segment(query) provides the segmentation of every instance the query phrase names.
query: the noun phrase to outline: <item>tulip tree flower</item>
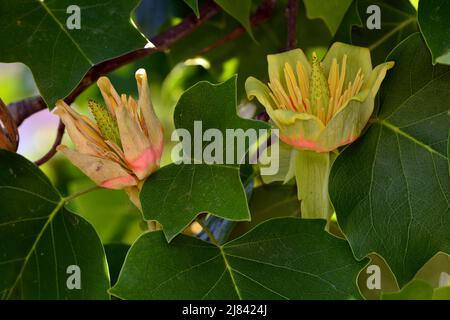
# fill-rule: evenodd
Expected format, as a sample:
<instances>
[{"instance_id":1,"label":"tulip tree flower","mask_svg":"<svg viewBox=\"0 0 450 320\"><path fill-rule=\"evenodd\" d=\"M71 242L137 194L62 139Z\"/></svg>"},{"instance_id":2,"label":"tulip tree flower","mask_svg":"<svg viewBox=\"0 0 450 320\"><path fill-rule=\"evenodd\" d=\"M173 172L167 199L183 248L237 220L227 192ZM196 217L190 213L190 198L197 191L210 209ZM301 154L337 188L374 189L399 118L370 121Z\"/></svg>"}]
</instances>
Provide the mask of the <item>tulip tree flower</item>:
<instances>
[{"instance_id":1,"label":"tulip tree flower","mask_svg":"<svg viewBox=\"0 0 450 320\"><path fill-rule=\"evenodd\" d=\"M95 123L85 116L78 114L62 100L57 101L55 112L64 123L76 150L70 149L66 146L60 145L57 150L62 152L70 161L101 187L112 189L124 189L128 194L135 205L140 208L140 203L138 195L144 180L152 173L159 168L163 147L163 129L154 111L151 101L146 73L144 69L138 69L135 75L138 88L139 98L136 102L131 96L127 98L123 93L120 97L107 77L101 77L97 82L98 86L104 99L106 106L101 105L93 101L89 101L89 107L95 119Z\"/></svg>"},{"instance_id":2,"label":"tulip tree flower","mask_svg":"<svg viewBox=\"0 0 450 320\"><path fill-rule=\"evenodd\" d=\"M370 53L369 49L340 43L334 43L321 63L314 52L310 63L301 49L297 49L268 56L269 82L267 86L253 77L248 78L245 85L249 99L256 97L265 108L272 122L279 130L280 140L294 149L296 156L292 157L295 162L289 171L296 176L299 198L302 202L301 209L302 217L311 218L329 218L332 210L328 197L328 178L335 151L338 147L346 145L357 139L361 134L373 112L375 97L388 70L393 67L394 62L387 62L372 68Z\"/></svg>"}]
</instances>

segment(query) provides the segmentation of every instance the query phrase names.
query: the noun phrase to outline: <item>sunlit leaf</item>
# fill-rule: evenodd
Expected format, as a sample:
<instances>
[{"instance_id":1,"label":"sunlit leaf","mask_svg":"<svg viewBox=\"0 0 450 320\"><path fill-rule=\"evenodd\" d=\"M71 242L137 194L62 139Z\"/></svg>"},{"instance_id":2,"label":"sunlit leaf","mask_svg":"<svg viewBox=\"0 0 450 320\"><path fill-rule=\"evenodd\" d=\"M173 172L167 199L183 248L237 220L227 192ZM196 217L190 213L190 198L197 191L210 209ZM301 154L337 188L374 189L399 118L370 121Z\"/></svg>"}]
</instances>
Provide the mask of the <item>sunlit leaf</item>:
<instances>
[{"instance_id":1,"label":"sunlit leaf","mask_svg":"<svg viewBox=\"0 0 450 320\"><path fill-rule=\"evenodd\" d=\"M105 0L96 1L94 6L91 1L85 0L75 2L70 0L48 1L23 0L19 1L1 1L0 6L1 17L0 22L0 62L24 62L31 70L41 94L51 109L56 100L67 96L75 87L92 66L108 59L119 56L133 50L144 47L146 41L130 22L130 12L137 5L138 0L113 2ZM79 8L79 30L75 20L77 12Z\"/></svg>"}]
</instances>

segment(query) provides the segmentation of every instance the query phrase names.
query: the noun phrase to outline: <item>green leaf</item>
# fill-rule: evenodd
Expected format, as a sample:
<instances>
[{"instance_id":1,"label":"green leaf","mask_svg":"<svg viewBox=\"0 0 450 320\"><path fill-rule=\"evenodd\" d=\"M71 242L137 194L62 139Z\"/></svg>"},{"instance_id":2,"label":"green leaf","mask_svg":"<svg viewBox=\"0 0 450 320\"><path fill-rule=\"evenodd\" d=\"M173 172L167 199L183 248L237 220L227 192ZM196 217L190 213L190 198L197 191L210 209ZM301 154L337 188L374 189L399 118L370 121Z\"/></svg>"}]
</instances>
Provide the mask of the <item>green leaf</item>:
<instances>
[{"instance_id":1,"label":"green leaf","mask_svg":"<svg viewBox=\"0 0 450 320\"><path fill-rule=\"evenodd\" d=\"M23 0L21 1L2 1L0 5L2 16L0 23L0 62L23 62L31 69L40 92L51 109L54 105L56 100L66 97L75 87L92 66L106 60L126 53L144 47L146 41L130 22L130 11L137 5L138 0L113 2L105 0L96 1L94 6L91 1L83 0L76 3L80 9L80 29L68 29L66 22L72 22L71 17L75 12L65 13L74 2L70 0L51 1Z\"/></svg>"},{"instance_id":2,"label":"green leaf","mask_svg":"<svg viewBox=\"0 0 450 320\"><path fill-rule=\"evenodd\" d=\"M450 173L450 130L449 133L447 147L447 154L449 155L448 159L449 171L449 175Z\"/></svg>"},{"instance_id":3,"label":"green leaf","mask_svg":"<svg viewBox=\"0 0 450 320\"><path fill-rule=\"evenodd\" d=\"M217 81L223 81L235 74L239 74L237 90L238 90L238 100L246 98L245 81L250 75L262 80L267 78L267 55L277 52L286 45L286 19L285 14L286 3L277 0L275 10L269 21L253 29L254 36L257 42L251 41L245 35L227 43L221 43L220 47L203 54L210 63L209 73L216 77ZM172 46L169 53L171 61L179 62L199 55L200 50L219 42L236 28L234 19L228 16L219 15L207 21L193 33L185 37ZM300 6L297 24L297 35L299 46L310 55L314 49L319 54L321 50L326 51L326 46L331 39L328 29L323 21L318 19L313 20L307 19L302 0Z\"/></svg>"},{"instance_id":4,"label":"green leaf","mask_svg":"<svg viewBox=\"0 0 450 320\"><path fill-rule=\"evenodd\" d=\"M325 22L331 33L333 35L335 34L344 16L351 4L353 0L330 0L326 1L308 0L304 0L308 18L312 19L317 18L321 18Z\"/></svg>"},{"instance_id":5,"label":"green leaf","mask_svg":"<svg viewBox=\"0 0 450 320\"><path fill-rule=\"evenodd\" d=\"M347 299L360 297L356 284L356 277L367 261L359 262L355 260L346 242L332 236L324 231L325 221L290 218L280 218L264 222L247 234L220 247L182 234L168 245L161 232L146 233L133 245L127 257L118 282L110 291L114 295L124 299Z\"/></svg>"},{"instance_id":6,"label":"green leaf","mask_svg":"<svg viewBox=\"0 0 450 320\"><path fill-rule=\"evenodd\" d=\"M414 279L414 280L407 284L401 291L392 293L383 293L381 297L383 301L384 300L450 300L450 287L435 288L427 282L418 279Z\"/></svg>"},{"instance_id":7,"label":"green leaf","mask_svg":"<svg viewBox=\"0 0 450 320\"><path fill-rule=\"evenodd\" d=\"M450 285L450 277L447 276L450 275L450 256L441 252L437 254L424 265L415 276L415 279L419 279L427 282L436 288L441 286Z\"/></svg>"},{"instance_id":8,"label":"green leaf","mask_svg":"<svg viewBox=\"0 0 450 320\"><path fill-rule=\"evenodd\" d=\"M70 212L64 208L66 200L62 198L44 174L33 164L21 156L0 149L0 220L0 299L108 299L109 278L103 246L94 230L83 218ZM67 274L67 268L72 265L76 265L80 268L81 280L81 289L69 290L66 284L67 279L72 273Z\"/></svg>"},{"instance_id":9,"label":"green leaf","mask_svg":"<svg viewBox=\"0 0 450 320\"><path fill-rule=\"evenodd\" d=\"M448 172L447 137L450 126L448 110L450 103L450 68L438 65L434 68L431 64L431 56L418 32L400 44L386 60L395 60L396 66L389 73L381 89L381 111L366 134L358 141L347 148L338 158L333 166L330 181L330 196L335 209L340 227L346 235L357 258L362 258L372 252L380 254L390 266L397 279L400 288L407 283L426 262L439 251L450 253L450 244L448 233L450 226L450 184Z\"/></svg>"},{"instance_id":10,"label":"green leaf","mask_svg":"<svg viewBox=\"0 0 450 320\"><path fill-rule=\"evenodd\" d=\"M439 288L434 289L432 300L450 300L450 286L445 287Z\"/></svg>"},{"instance_id":11,"label":"green leaf","mask_svg":"<svg viewBox=\"0 0 450 320\"><path fill-rule=\"evenodd\" d=\"M111 283L113 286L117 282L120 272L125 260L125 258L130 248L130 245L124 244L120 244L109 244L105 245L105 251L108 263L110 273Z\"/></svg>"},{"instance_id":12,"label":"green leaf","mask_svg":"<svg viewBox=\"0 0 450 320\"><path fill-rule=\"evenodd\" d=\"M449 18L450 14L450 6L447 0L429 0L419 2L418 19L420 29L431 52L433 59L433 64L440 63L450 65L450 22Z\"/></svg>"},{"instance_id":13,"label":"green leaf","mask_svg":"<svg viewBox=\"0 0 450 320\"><path fill-rule=\"evenodd\" d=\"M148 220L157 220L163 227L167 240L171 241L176 235L184 230L195 218L199 213L206 212L226 219L235 221L250 220L250 216L244 190L239 178L239 168L215 165L197 164L188 165L183 164L179 165L171 164L157 171L146 181L140 195L143 210L144 218Z\"/></svg>"},{"instance_id":14,"label":"green leaf","mask_svg":"<svg viewBox=\"0 0 450 320\"><path fill-rule=\"evenodd\" d=\"M193 11L197 17L198 19L200 16L198 4L198 0L183 0Z\"/></svg>"},{"instance_id":15,"label":"green leaf","mask_svg":"<svg viewBox=\"0 0 450 320\"><path fill-rule=\"evenodd\" d=\"M384 300L431 300L433 296L433 287L429 284L421 280L414 280L406 285L401 291L393 293L382 293L381 299Z\"/></svg>"},{"instance_id":16,"label":"green leaf","mask_svg":"<svg viewBox=\"0 0 450 320\"><path fill-rule=\"evenodd\" d=\"M385 61L385 57L389 54L392 49L404 39L418 30L416 19L416 10L411 4L409 0L354 0L344 17L340 26L336 33L334 41L338 41L369 48L371 51L373 66ZM365 12L370 5L375 5L379 6L381 13L381 29L375 29L371 30L367 28L367 19L371 16Z\"/></svg>"},{"instance_id":17,"label":"green leaf","mask_svg":"<svg viewBox=\"0 0 450 320\"><path fill-rule=\"evenodd\" d=\"M263 222L272 218L279 217L300 217L300 207L295 186L288 185L269 184L271 185L264 185L253 190L249 203L250 210L252 218L250 222L240 222L235 226L230 235L230 239L234 239L244 234Z\"/></svg>"},{"instance_id":18,"label":"green leaf","mask_svg":"<svg viewBox=\"0 0 450 320\"><path fill-rule=\"evenodd\" d=\"M103 243L133 243L142 232L138 224L143 221L141 212L132 204L125 192L119 190L105 189L101 189L94 192L75 199L70 204L70 208L77 212L94 227ZM79 190L87 189L92 183L89 178L72 181L69 184L69 192L73 193Z\"/></svg>"},{"instance_id":19,"label":"green leaf","mask_svg":"<svg viewBox=\"0 0 450 320\"><path fill-rule=\"evenodd\" d=\"M247 31L252 38L253 36L250 21L250 15L252 0L238 0L240 1L232 0L214 0L220 7L230 15L242 24L242 25Z\"/></svg>"},{"instance_id":20,"label":"green leaf","mask_svg":"<svg viewBox=\"0 0 450 320\"><path fill-rule=\"evenodd\" d=\"M145 183L140 194L144 217L148 220L156 220L163 225L163 231L169 241L186 228L200 212L207 212L229 220L240 221L250 219L245 193L239 177L239 165L198 163L193 164L172 164L162 168L150 176ZM236 114L236 76L223 83L216 85L206 82L200 82L184 92L177 104L175 111L174 118L176 128L186 129L191 134L194 152L196 141L201 141L203 136L197 136L209 129L218 129L226 138L226 129L269 129L269 125L262 122L239 118ZM197 133L194 125L194 121L202 121L203 132ZM221 152L225 157L227 150L225 141ZM202 151L207 143L203 142Z\"/></svg>"}]
</instances>

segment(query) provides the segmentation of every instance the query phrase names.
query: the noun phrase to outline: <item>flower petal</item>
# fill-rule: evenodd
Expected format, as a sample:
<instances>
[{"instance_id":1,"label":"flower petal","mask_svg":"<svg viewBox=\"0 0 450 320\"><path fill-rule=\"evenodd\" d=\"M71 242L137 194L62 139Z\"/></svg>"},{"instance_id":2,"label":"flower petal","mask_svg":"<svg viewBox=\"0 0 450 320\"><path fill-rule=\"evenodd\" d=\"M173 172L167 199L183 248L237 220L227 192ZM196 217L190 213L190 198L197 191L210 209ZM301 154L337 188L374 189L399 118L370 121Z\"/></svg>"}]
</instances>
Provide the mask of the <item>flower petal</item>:
<instances>
[{"instance_id":1,"label":"flower petal","mask_svg":"<svg viewBox=\"0 0 450 320\"><path fill-rule=\"evenodd\" d=\"M307 77L309 78L311 71L311 66L306 56L301 49L296 49L288 51L282 53L269 55L267 56L268 62L269 74L269 78L271 83L279 81L287 91L287 85L285 80L284 71L284 67L287 62L295 71L297 63L300 63L304 69Z\"/></svg>"},{"instance_id":2,"label":"flower petal","mask_svg":"<svg viewBox=\"0 0 450 320\"><path fill-rule=\"evenodd\" d=\"M116 111L117 121L119 129L122 146L127 163L139 179L144 179L155 169L155 165L159 165L160 152L162 152L162 145L152 145L146 135L142 131L139 124L135 121L124 106L119 106Z\"/></svg>"},{"instance_id":3,"label":"flower petal","mask_svg":"<svg viewBox=\"0 0 450 320\"><path fill-rule=\"evenodd\" d=\"M287 110L278 110L273 111L273 118L272 118L277 125L280 131L280 139L284 142L298 149L316 150L318 146L316 141L320 134L324 129L324 125L318 118L313 115L305 113L299 113Z\"/></svg>"},{"instance_id":4,"label":"flower petal","mask_svg":"<svg viewBox=\"0 0 450 320\"><path fill-rule=\"evenodd\" d=\"M367 82L363 83L362 91L367 90L371 91L372 97L376 97L376 95L381 85L381 84L385 77L388 70L394 67L395 63L394 61L390 61L379 65L375 67L368 78Z\"/></svg>"},{"instance_id":5,"label":"flower petal","mask_svg":"<svg viewBox=\"0 0 450 320\"><path fill-rule=\"evenodd\" d=\"M374 109L374 96L373 98L370 92L365 101L361 102L355 99L350 100L347 105L336 114L327 125L318 138L318 149L315 151L322 152L326 152L334 150L341 146L351 143L358 138L366 125L372 114Z\"/></svg>"},{"instance_id":6,"label":"flower petal","mask_svg":"<svg viewBox=\"0 0 450 320\"><path fill-rule=\"evenodd\" d=\"M58 151L62 152L69 160L98 185L110 189L122 189L125 187L137 185L137 180L117 163L110 160L105 159L90 155L80 153L60 144Z\"/></svg>"},{"instance_id":7,"label":"flower petal","mask_svg":"<svg viewBox=\"0 0 450 320\"><path fill-rule=\"evenodd\" d=\"M73 110L62 100L58 100L56 103L56 108L54 109L54 113L59 116L64 124L69 135L77 150L84 154L99 155L106 147L100 135L90 124L86 123L82 116L78 114ZM84 130L80 130L81 126Z\"/></svg>"},{"instance_id":8,"label":"flower petal","mask_svg":"<svg viewBox=\"0 0 450 320\"><path fill-rule=\"evenodd\" d=\"M97 81L97 84L100 90L104 100L112 115L115 115L115 111L117 107L121 104L121 100L119 95L110 81L109 78L102 76L104 77L100 77Z\"/></svg>"},{"instance_id":9,"label":"flower petal","mask_svg":"<svg viewBox=\"0 0 450 320\"><path fill-rule=\"evenodd\" d=\"M137 82L138 92L139 93L138 106L143 117L148 131L148 136L152 145L158 145L162 143L163 137L163 131L162 126L154 110L151 99L150 94L147 77L146 71L141 68L136 71L135 76Z\"/></svg>"},{"instance_id":10,"label":"flower petal","mask_svg":"<svg viewBox=\"0 0 450 320\"><path fill-rule=\"evenodd\" d=\"M345 73L344 86L345 86L351 81L353 82L360 68L362 73L366 79L371 74L372 70L372 66L370 52L368 48L345 44L340 42L335 42L330 48L322 62L323 69L325 74L329 74L333 59L336 58L337 62L341 65L344 55L347 55L346 74Z\"/></svg>"},{"instance_id":11,"label":"flower petal","mask_svg":"<svg viewBox=\"0 0 450 320\"><path fill-rule=\"evenodd\" d=\"M269 175L264 175L261 170L261 178L265 184L282 181L284 183L289 182L295 175L295 161L297 150L291 146L284 143L284 142L277 140L276 144L279 143L279 155L272 155L274 149L270 146L262 152L259 159L260 167L264 167L263 163L269 163L270 159L268 155L269 153L271 157L276 156L279 158L279 164L278 173Z\"/></svg>"},{"instance_id":12,"label":"flower petal","mask_svg":"<svg viewBox=\"0 0 450 320\"><path fill-rule=\"evenodd\" d=\"M259 102L264 106L267 112L270 116L273 111L276 107L275 103L270 95L270 89L263 83L257 79L253 77L248 77L245 83L245 87L247 94L248 100L252 100L255 96Z\"/></svg>"}]
</instances>

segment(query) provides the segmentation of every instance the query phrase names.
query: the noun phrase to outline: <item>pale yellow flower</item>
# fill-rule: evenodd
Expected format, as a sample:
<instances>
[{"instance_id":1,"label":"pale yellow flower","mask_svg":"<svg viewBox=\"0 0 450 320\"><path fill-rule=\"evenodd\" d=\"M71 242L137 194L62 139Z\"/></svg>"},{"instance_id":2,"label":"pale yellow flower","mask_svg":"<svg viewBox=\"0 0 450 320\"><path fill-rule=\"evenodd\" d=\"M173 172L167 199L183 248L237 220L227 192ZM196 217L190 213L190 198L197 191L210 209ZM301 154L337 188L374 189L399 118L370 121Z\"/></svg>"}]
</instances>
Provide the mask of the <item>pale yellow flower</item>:
<instances>
[{"instance_id":1,"label":"pale yellow flower","mask_svg":"<svg viewBox=\"0 0 450 320\"><path fill-rule=\"evenodd\" d=\"M394 62L387 62L372 68L370 53L369 49L340 43L334 43L321 63L314 52L310 63L301 49L297 49L268 56L269 81L268 86L251 76L246 82L246 89L249 99L256 97L265 108L272 122L279 130L280 139L292 148L285 155L289 161L279 160L284 163L284 172L279 172L272 180L288 181L295 175L297 183L298 197L301 202L301 213L303 218L320 218L329 219L333 211L328 196L328 183L330 169L336 155L331 153L341 146L351 143L359 137L373 113L376 95L388 70L394 66Z\"/></svg>"},{"instance_id":2,"label":"pale yellow flower","mask_svg":"<svg viewBox=\"0 0 450 320\"><path fill-rule=\"evenodd\" d=\"M309 62L302 50L297 49L282 53L268 56L269 72L270 81L267 86L253 77L248 78L246 82L246 88L249 99L256 97L264 106L272 121L280 130L280 139L298 149L326 152L334 150L340 146L350 143L359 137L374 110L374 100L388 69L393 68L394 62L386 62L372 69L369 49L338 43L334 43L321 63L313 53L312 63Z\"/></svg>"},{"instance_id":3,"label":"pale yellow flower","mask_svg":"<svg viewBox=\"0 0 450 320\"><path fill-rule=\"evenodd\" d=\"M95 123L85 116L78 114L62 100L57 101L55 112L62 120L66 126L69 135L75 146L75 151L63 145L59 146L58 150L68 157L70 161L94 181L99 186L112 189L125 189L135 203L139 206L137 194L144 180L153 172L159 168L163 145L163 129L154 111L151 101L146 73L144 69L138 69L135 75L138 87L139 97L137 101L123 94L119 95L107 77L101 77L97 82L105 102L106 107L90 100L89 105L96 121Z\"/></svg>"}]
</instances>

